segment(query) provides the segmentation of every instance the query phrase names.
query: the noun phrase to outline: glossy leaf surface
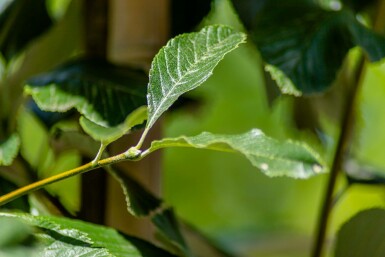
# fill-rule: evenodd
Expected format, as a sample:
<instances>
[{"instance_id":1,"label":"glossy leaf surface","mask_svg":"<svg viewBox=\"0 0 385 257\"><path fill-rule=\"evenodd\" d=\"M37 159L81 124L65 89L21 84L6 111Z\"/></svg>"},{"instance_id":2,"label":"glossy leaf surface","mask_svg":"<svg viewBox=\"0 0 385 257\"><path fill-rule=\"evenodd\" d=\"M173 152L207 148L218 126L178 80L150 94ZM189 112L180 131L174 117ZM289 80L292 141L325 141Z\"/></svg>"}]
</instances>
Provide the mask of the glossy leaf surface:
<instances>
[{"instance_id":1,"label":"glossy leaf surface","mask_svg":"<svg viewBox=\"0 0 385 257\"><path fill-rule=\"evenodd\" d=\"M20 144L20 139L18 135L16 134L12 134L8 139L1 143L0 144L0 166L7 166L11 165L14 159L17 155L19 150Z\"/></svg>"},{"instance_id":2,"label":"glossy leaf surface","mask_svg":"<svg viewBox=\"0 0 385 257\"><path fill-rule=\"evenodd\" d=\"M114 229L75 220L50 216L34 216L27 214L0 213L0 218L6 217L22 221L27 224L35 227L40 230L36 234L37 238L40 239L44 247L42 248L39 256L66 256L70 257L85 256L107 256L118 257L122 256L133 257L151 257L141 247L147 246L153 251L148 251L156 254L152 256L171 256L170 254L156 247L137 238L133 239L133 244L129 240L130 237L125 237L121 235Z\"/></svg>"},{"instance_id":3,"label":"glossy leaf surface","mask_svg":"<svg viewBox=\"0 0 385 257\"><path fill-rule=\"evenodd\" d=\"M56 69L48 73L37 76L27 81L26 92L31 95L41 109L47 111L64 112L69 110L75 108L88 119L102 126L115 126L123 122L130 113L137 108L146 104L146 98L145 100L147 79L146 75L142 72L126 68L118 67L103 61L95 60L79 60L67 64Z\"/></svg>"},{"instance_id":4,"label":"glossy leaf surface","mask_svg":"<svg viewBox=\"0 0 385 257\"><path fill-rule=\"evenodd\" d=\"M306 178L326 171L319 157L315 152L305 145L290 141L281 142L265 135L259 129L253 129L248 132L236 135L227 135L213 134L208 132L204 132L197 136L191 137L184 136L176 138L168 138L158 141L154 141L151 146L150 152L160 148L171 147L188 147L201 148L229 152L237 152L245 156L255 167L259 168L262 172L271 177L282 176L287 176L295 178Z\"/></svg>"},{"instance_id":5,"label":"glossy leaf surface","mask_svg":"<svg viewBox=\"0 0 385 257\"><path fill-rule=\"evenodd\" d=\"M149 118L146 127L151 128L158 118L183 94L199 86L210 77L215 67L222 58L228 53L234 49L241 43L245 41L245 35L230 28L225 26L208 26L199 32L186 34L177 37L169 41L165 47L163 47L153 60L150 72L150 78L147 97Z\"/></svg>"}]
</instances>

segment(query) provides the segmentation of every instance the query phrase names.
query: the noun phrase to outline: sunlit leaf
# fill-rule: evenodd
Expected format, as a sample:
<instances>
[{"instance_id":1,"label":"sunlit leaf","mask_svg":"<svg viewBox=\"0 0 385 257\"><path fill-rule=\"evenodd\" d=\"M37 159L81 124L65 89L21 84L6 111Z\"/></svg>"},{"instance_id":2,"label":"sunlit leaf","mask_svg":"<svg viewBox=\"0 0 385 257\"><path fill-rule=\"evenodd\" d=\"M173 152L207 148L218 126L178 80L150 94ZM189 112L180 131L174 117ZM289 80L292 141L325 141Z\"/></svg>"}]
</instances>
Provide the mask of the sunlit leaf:
<instances>
[{"instance_id":1,"label":"sunlit leaf","mask_svg":"<svg viewBox=\"0 0 385 257\"><path fill-rule=\"evenodd\" d=\"M281 142L265 135L259 129L253 129L250 131L242 134L234 135L227 135L213 134L208 132L204 132L197 136L191 137L184 136L176 138L168 138L158 141L154 141L151 146L150 152L154 151L160 148L171 147L188 147L201 148L229 152L237 152L243 154L255 167L259 168L262 172L271 177L282 176L287 176L295 178L306 178L326 171L320 158L316 153L304 144L297 143L292 141L287 141Z\"/></svg>"},{"instance_id":2,"label":"sunlit leaf","mask_svg":"<svg viewBox=\"0 0 385 257\"><path fill-rule=\"evenodd\" d=\"M104 61L96 60L77 60L64 65L48 73L40 75L29 80L25 89L27 93L31 95L41 109L46 111L65 112L75 107L80 113L93 122L103 126L115 126L123 122L129 114L137 108L146 104L146 86L148 79L144 72L115 66Z\"/></svg>"},{"instance_id":3,"label":"sunlit leaf","mask_svg":"<svg viewBox=\"0 0 385 257\"><path fill-rule=\"evenodd\" d=\"M116 170L110 170L111 174L117 179L121 186L125 195L126 202L127 204L127 208L130 213L135 216L141 216L148 215L151 211L155 211L161 205L162 201L151 193L140 184L129 176L123 172Z\"/></svg>"},{"instance_id":4,"label":"sunlit leaf","mask_svg":"<svg viewBox=\"0 0 385 257\"><path fill-rule=\"evenodd\" d=\"M1 7L5 8L0 10L0 51L4 57L8 60L17 54L26 47L27 44L47 30L52 24L51 20L46 10L45 0L32 0L26 1L22 0L4 1L6 5Z\"/></svg>"},{"instance_id":5,"label":"sunlit leaf","mask_svg":"<svg viewBox=\"0 0 385 257\"><path fill-rule=\"evenodd\" d=\"M191 253L180 231L179 225L174 213L172 209L166 209L161 212L156 214L152 219L152 221L155 225L165 241L178 249L182 255L186 257L191 256Z\"/></svg>"},{"instance_id":6,"label":"sunlit leaf","mask_svg":"<svg viewBox=\"0 0 385 257\"><path fill-rule=\"evenodd\" d=\"M170 40L165 47L163 47L153 60L150 72L150 78L147 97L149 118L147 124L148 128L152 127L161 114L165 111L184 93L197 87L210 77L215 67L224 55L236 48L239 44L245 41L245 35L230 28L225 26L208 26L199 32L182 35Z\"/></svg>"},{"instance_id":7,"label":"sunlit leaf","mask_svg":"<svg viewBox=\"0 0 385 257\"><path fill-rule=\"evenodd\" d=\"M255 16L251 29L252 38L260 51L263 58L267 63L281 70L293 83L297 90L307 94L322 92L329 88L334 80L348 51L355 46L360 46L371 61L377 61L385 57L385 39L360 23L352 11L345 9L334 11L325 10L312 2L287 0L283 1L265 1L264 5Z\"/></svg>"},{"instance_id":8,"label":"sunlit leaf","mask_svg":"<svg viewBox=\"0 0 385 257\"><path fill-rule=\"evenodd\" d=\"M147 117L147 107L143 106L135 110L130 114L128 116L124 122L116 126L112 127L105 127L97 124L84 117L80 117L80 124L85 132L93 138L94 140L102 142L104 144L108 144L116 140L122 136L130 131L133 127L141 124L146 121Z\"/></svg>"},{"instance_id":9,"label":"sunlit leaf","mask_svg":"<svg viewBox=\"0 0 385 257\"><path fill-rule=\"evenodd\" d=\"M366 210L359 213L342 226L338 234L334 257L359 257L363 256L380 257L384 256L385 250L384 238L385 238L385 209L369 209L371 210Z\"/></svg>"},{"instance_id":10,"label":"sunlit leaf","mask_svg":"<svg viewBox=\"0 0 385 257\"><path fill-rule=\"evenodd\" d=\"M20 143L20 139L18 135L16 134L12 134L7 140L1 143L0 144L0 166L7 166L11 165L14 159L17 155L19 151Z\"/></svg>"},{"instance_id":11,"label":"sunlit leaf","mask_svg":"<svg viewBox=\"0 0 385 257\"><path fill-rule=\"evenodd\" d=\"M35 235L40 240L44 247L41 250L39 256L63 256L67 257L90 256L104 256L119 257L123 256L132 257L151 257L155 256L164 257L168 257L172 255L138 238L132 238L132 242L130 241L131 237L123 236L113 229L81 221L64 218L49 216L33 216L28 214L18 213L0 213L0 218L8 217L16 220L20 220L39 229ZM141 248L145 246L149 247L151 251ZM153 252L153 256L148 254Z\"/></svg>"}]
</instances>

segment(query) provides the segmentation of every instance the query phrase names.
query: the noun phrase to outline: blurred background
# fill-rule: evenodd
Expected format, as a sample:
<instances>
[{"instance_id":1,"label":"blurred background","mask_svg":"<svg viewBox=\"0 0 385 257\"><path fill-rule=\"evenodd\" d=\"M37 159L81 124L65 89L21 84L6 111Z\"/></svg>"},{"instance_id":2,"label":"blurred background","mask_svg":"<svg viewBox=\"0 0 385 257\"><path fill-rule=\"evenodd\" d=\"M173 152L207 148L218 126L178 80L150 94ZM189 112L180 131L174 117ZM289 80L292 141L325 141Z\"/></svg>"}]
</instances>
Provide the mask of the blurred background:
<instances>
[{"instance_id":1,"label":"blurred background","mask_svg":"<svg viewBox=\"0 0 385 257\"><path fill-rule=\"evenodd\" d=\"M236 255L255 257L309 257L328 174L319 175L306 180L297 180L283 177L269 178L253 167L242 156L205 150L176 148L165 150L153 159L143 161L144 165L128 166L127 169L138 169L136 176L153 191L160 194L167 204L173 206L180 217L207 236L219 246ZM95 6L93 1L63 0L47 0L49 12L55 24L48 32L26 47L24 53L12 57L8 65L2 65L3 80L14 88L9 94L22 96L22 82L31 76L44 72L74 57L90 54L94 57L103 57L116 64L130 65L148 71L152 57L169 38L178 34L197 30L207 24L226 24L242 31L247 31L233 7L241 11L258 9L264 1L239 0L159 1L140 1L110 0L108 10L101 5L97 13L110 13L109 41L99 41L108 26L103 23L103 16L87 16L83 6ZM294 96L281 94L275 83L266 72L257 46L250 40L225 57L215 69L213 75L199 88L189 93L167 113L152 136L153 138L197 135L203 131L224 134L242 133L254 128L258 128L273 138L302 141L308 144L330 163L339 133L340 111L345 90L336 84L326 95L318 95L302 100ZM385 63L368 64L359 98L352 145L346 166L348 170L366 170L377 175L377 179L347 187L348 181L343 175L338 179L338 192L343 192L334 206L329 234L331 240L342 224L359 211L373 207L385 207L385 192L382 179L385 175L384 144L385 118L383 112L385 93ZM52 190L61 196L62 204L76 212L80 210L80 217L94 222L107 224L129 232L135 226L129 219L120 187L99 174L84 184L77 180ZM49 121L42 125L27 115L21 120L28 123L25 138L36 140L37 132L48 143ZM87 158L79 159L76 154L68 154L54 170L58 171L78 165ZM353 1L321 0L317 3L333 10ZM3 116L10 111L16 113L22 101L18 98L9 106L3 106L0 112ZM354 66L358 50L354 47L348 54L346 66ZM136 142L136 138L125 139L120 144L111 148L113 153L130 143ZM139 6L138 11L127 12L117 6ZM338 75L337 82L342 82L352 69L347 68L347 74ZM88 213L82 212L85 204L95 203ZM85 185L93 185L89 193L85 193ZM4 0L0 6L0 12L8 2ZM367 22L369 17L363 14L360 19ZM102 30L87 30L101 25ZM6 45L0 38L0 48ZM73 189L69 195L68 188L72 184ZM86 19L88 26L80 26ZM137 227L148 226L145 222ZM37 174L44 177L52 174ZM95 187L99 193L95 197ZM109 1L94 1L100 3Z\"/></svg>"}]
</instances>

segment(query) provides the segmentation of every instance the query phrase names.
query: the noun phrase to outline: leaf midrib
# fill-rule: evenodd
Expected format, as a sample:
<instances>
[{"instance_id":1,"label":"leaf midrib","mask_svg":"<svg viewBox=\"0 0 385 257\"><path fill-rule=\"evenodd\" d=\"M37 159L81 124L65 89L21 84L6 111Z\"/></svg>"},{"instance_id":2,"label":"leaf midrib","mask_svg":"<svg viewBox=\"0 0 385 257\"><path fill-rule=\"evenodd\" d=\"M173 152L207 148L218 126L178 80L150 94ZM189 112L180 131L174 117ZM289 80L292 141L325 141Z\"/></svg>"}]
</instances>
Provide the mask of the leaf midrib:
<instances>
[{"instance_id":1,"label":"leaf midrib","mask_svg":"<svg viewBox=\"0 0 385 257\"><path fill-rule=\"evenodd\" d=\"M194 61L189 68L189 71L188 71L178 79L175 83L163 98L160 102L158 106L154 111L152 116L147 124L149 124L147 127L151 126L156 120L156 115L165 102L165 101L169 99L169 97L176 87L181 84L180 82L188 75L192 73L198 65L200 63L205 59L211 55L208 54L214 51L218 45L228 40L234 36L235 35L230 35L230 36L226 38L222 41L220 41L216 44L212 45L212 49L211 47L206 53L196 60L195 59L194 57ZM156 60L158 63L158 56ZM178 44L178 48L179 50L179 46Z\"/></svg>"}]
</instances>

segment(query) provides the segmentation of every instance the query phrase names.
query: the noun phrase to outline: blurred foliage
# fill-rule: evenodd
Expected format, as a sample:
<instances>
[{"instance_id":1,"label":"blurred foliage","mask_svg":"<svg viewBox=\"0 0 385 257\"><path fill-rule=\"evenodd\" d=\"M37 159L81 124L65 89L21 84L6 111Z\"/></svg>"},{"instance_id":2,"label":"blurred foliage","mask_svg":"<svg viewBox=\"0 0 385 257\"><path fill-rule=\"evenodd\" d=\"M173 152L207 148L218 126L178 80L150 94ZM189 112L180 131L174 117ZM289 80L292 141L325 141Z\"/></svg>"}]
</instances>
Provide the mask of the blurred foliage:
<instances>
[{"instance_id":1,"label":"blurred foliage","mask_svg":"<svg viewBox=\"0 0 385 257\"><path fill-rule=\"evenodd\" d=\"M177 213L204 231L220 240L224 245L248 256L308 256L312 235L317 217L326 176L319 176L306 181L294 181L283 178L269 179L259 173L255 173L249 165L240 158L220 153L198 151L191 149L165 150L164 177L165 195L166 200L176 207ZM268 135L280 138L302 139L320 150L319 141L307 130L298 130L293 119L294 97L280 95L271 103L268 94L272 89L269 81L263 71L263 64L255 46L249 43L227 57L214 71L214 75L199 89L189 94L192 99L200 99L200 106L194 109L177 110L166 118L165 136L194 135L202 131L211 131L217 133L241 133L252 127L259 127ZM384 131L381 111L384 97L381 93L383 89L383 83L379 80L385 73L385 69L378 71L379 64L371 64L363 86L359 116L360 123L353 149L353 155L363 162L381 168L384 164L382 147L385 143L377 137ZM337 203L330 234L335 233L342 223L361 210L375 206L385 206L385 192L383 186L352 185ZM323 133L318 134L327 148L328 155L333 154L333 146L339 130L337 120L329 115L335 115L339 97L332 101L330 96L314 105L331 111L317 113ZM226 0L218 0L214 2L215 9L204 22L208 23L226 23L243 31L242 25ZM262 6L263 1L248 1L233 1L236 6L240 6L250 14ZM346 178L339 179L339 187L342 191L346 184ZM353 67L357 56L354 51L349 54Z\"/></svg>"}]
</instances>

